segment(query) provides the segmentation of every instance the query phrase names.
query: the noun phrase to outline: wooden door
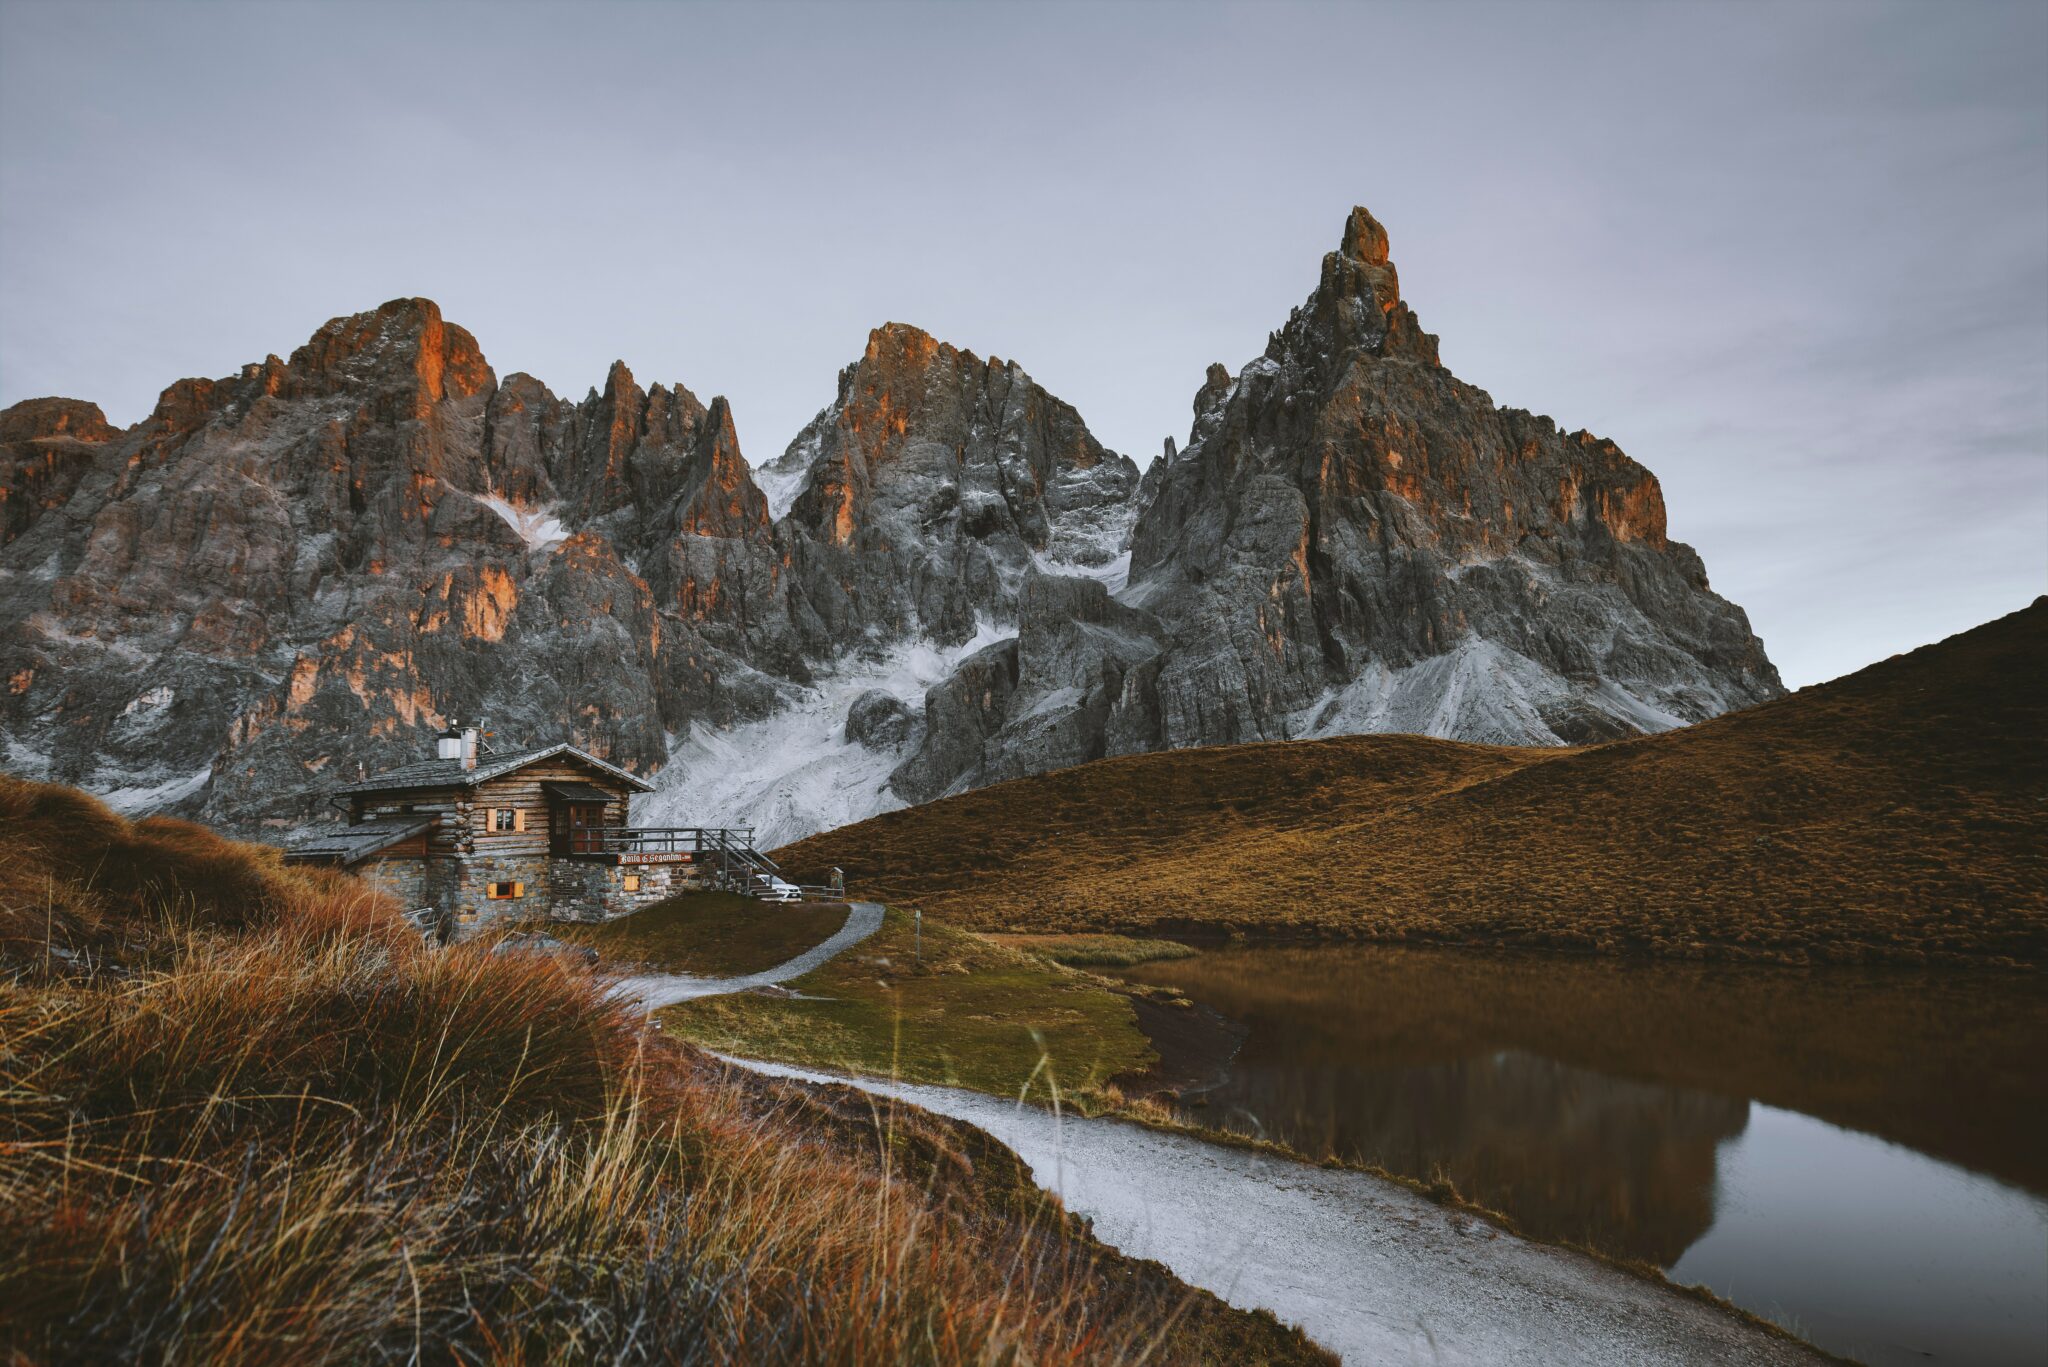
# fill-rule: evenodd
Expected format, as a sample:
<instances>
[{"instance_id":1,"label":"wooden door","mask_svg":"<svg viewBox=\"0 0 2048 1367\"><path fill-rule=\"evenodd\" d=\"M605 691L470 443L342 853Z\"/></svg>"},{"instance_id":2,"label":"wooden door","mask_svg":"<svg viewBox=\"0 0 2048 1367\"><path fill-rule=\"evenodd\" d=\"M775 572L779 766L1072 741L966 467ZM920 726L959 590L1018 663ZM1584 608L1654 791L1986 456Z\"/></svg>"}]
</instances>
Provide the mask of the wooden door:
<instances>
[{"instance_id":1,"label":"wooden door","mask_svg":"<svg viewBox=\"0 0 2048 1367\"><path fill-rule=\"evenodd\" d=\"M604 804L570 802L552 806L550 823L551 853L558 855L602 852L604 848Z\"/></svg>"},{"instance_id":2,"label":"wooden door","mask_svg":"<svg viewBox=\"0 0 2048 1367\"><path fill-rule=\"evenodd\" d=\"M571 853L601 853L604 849L604 808L602 804L590 803L573 803L568 806Z\"/></svg>"}]
</instances>

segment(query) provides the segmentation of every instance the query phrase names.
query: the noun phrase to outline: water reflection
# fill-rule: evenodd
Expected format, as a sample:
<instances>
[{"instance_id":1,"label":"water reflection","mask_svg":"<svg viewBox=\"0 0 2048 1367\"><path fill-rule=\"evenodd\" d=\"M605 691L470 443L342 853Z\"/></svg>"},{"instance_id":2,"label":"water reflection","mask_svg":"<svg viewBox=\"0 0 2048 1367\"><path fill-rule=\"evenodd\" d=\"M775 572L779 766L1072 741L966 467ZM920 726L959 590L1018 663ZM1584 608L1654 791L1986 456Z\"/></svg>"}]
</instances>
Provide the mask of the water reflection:
<instances>
[{"instance_id":1,"label":"water reflection","mask_svg":"<svg viewBox=\"0 0 2048 1367\"><path fill-rule=\"evenodd\" d=\"M1306 1153L1370 1163L1426 1181L1447 1176L1465 1196L1507 1212L1531 1232L1653 1262L1869 1362L2048 1362L2048 1146L2039 1142L2048 1113L2048 995L2032 977L1848 970L1756 970L1379 948L1229 949L1131 971L1131 977L1171 984L1251 1028L1242 1052L1191 1118L1276 1138Z\"/></svg>"},{"instance_id":2,"label":"water reflection","mask_svg":"<svg viewBox=\"0 0 2048 1367\"><path fill-rule=\"evenodd\" d=\"M1230 1128L1271 1135L1305 1152L1367 1162L1425 1180L1447 1176L1467 1198L1514 1214L1526 1227L1664 1265L1674 1261L1710 1225L1717 1145L1743 1130L1749 1109L1744 1101L1611 1078L1516 1050L1428 1065L1289 1064L1266 1057L1244 1061L1210 1097L1209 1124L1220 1114Z\"/></svg>"}]
</instances>

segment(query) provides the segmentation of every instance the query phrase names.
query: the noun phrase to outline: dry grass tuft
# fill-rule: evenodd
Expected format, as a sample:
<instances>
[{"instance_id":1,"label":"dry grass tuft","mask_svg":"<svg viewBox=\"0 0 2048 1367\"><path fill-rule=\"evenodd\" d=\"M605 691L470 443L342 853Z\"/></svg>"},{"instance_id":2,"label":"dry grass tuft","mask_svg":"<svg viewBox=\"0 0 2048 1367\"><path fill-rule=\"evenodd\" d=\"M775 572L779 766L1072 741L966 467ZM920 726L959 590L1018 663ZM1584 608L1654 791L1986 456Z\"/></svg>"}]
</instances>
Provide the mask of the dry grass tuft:
<instances>
[{"instance_id":1,"label":"dry grass tuft","mask_svg":"<svg viewBox=\"0 0 2048 1367\"><path fill-rule=\"evenodd\" d=\"M1394 734L1191 750L1115 758L961 795L813 837L777 853L796 876L839 865L865 895L909 903L975 929L1047 933L1108 932L1479 943L1681 958L1791 962L2040 963L2048 959L2048 634L2048 599L1987 626L1796 695L1680 731L1577 750L1514 750Z\"/></svg>"},{"instance_id":2,"label":"dry grass tuft","mask_svg":"<svg viewBox=\"0 0 2048 1367\"><path fill-rule=\"evenodd\" d=\"M976 1132L846 1091L771 1083L644 1032L583 969L556 957L426 949L389 906L348 879L286 870L271 855L177 823L129 823L64 790L4 780L3 912L11 974L0 981L0 1358L21 1362L175 1360L208 1363L872 1362L1329 1361L1295 1331L1238 1311L1106 1248L1034 1186L1014 1156Z\"/></svg>"},{"instance_id":3,"label":"dry grass tuft","mask_svg":"<svg viewBox=\"0 0 2048 1367\"><path fill-rule=\"evenodd\" d=\"M137 967L156 952L174 950L183 934L283 927L294 942L309 943L326 937L383 938L396 947L407 939L388 902L354 878L330 870L287 868L277 849L227 840L201 825L155 816L130 823L87 794L64 786L31 782L0 774L0 976L53 972L73 974Z\"/></svg>"},{"instance_id":4,"label":"dry grass tuft","mask_svg":"<svg viewBox=\"0 0 2048 1367\"><path fill-rule=\"evenodd\" d=\"M1013 934L989 936L998 943L1039 956L1062 966L1080 968L1128 968L1144 963L1190 957L1198 952L1192 947L1177 941L1104 934L1051 935Z\"/></svg>"}]
</instances>

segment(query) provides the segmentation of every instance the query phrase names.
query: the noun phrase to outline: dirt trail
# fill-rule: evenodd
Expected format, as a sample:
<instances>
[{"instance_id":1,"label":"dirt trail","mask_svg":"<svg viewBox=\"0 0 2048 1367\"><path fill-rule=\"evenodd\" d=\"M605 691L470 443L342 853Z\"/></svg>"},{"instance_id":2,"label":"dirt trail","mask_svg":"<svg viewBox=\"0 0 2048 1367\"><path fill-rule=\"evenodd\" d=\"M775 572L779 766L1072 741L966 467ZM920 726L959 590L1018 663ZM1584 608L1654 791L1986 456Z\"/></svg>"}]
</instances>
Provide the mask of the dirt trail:
<instances>
[{"instance_id":1,"label":"dirt trail","mask_svg":"<svg viewBox=\"0 0 2048 1367\"><path fill-rule=\"evenodd\" d=\"M611 986L611 995L636 1000L648 1013L687 1000L744 991L756 987L785 982L811 972L850 947L872 936L883 923L883 904L859 900L850 903L848 917L841 929L813 948L785 962L755 973L722 978L675 974L651 974L622 978Z\"/></svg>"},{"instance_id":2,"label":"dirt trail","mask_svg":"<svg viewBox=\"0 0 2048 1367\"><path fill-rule=\"evenodd\" d=\"M1480 1219L1438 1206L1402 1186L1361 1173L1320 1168L1112 1120L1078 1118L954 1089L839 1077L780 1065L733 1060L765 1074L854 1085L974 1124L1020 1153L1039 1182L1093 1221L1097 1235L1131 1256L1161 1260L1183 1279L1244 1308L1267 1308L1355 1363L1428 1365L1531 1364L1639 1365L1816 1364L1827 1359L1734 1316L1567 1250L1523 1241Z\"/></svg>"}]
</instances>

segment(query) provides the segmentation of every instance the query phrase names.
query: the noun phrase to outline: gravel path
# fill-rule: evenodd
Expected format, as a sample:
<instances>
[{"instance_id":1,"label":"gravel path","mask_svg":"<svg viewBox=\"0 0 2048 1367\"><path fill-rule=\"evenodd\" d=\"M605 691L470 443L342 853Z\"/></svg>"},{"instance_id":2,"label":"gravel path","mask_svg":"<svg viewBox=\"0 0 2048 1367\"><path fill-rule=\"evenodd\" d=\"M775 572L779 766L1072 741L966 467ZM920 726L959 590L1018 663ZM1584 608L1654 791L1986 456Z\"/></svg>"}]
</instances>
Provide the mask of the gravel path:
<instances>
[{"instance_id":1,"label":"gravel path","mask_svg":"<svg viewBox=\"0 0 2048 1367\"><path fill-rule=\"evenodd\" d=\"M785 1066L733 1060L766 1075L851 1083L976 1125L1020 1153L1039 1182L1093 1222L1097 1235L1131 1256L1160 1260L1182 1278L1244 1308L1265 1307L1356 1364L1583 1364L1594 1367L1646 1364L1817 1364L1820 1356L1716 1309L1567 1250L1520 1240L1481 1220L1436 1205L1397 1184L1360 1173L1314 1167L1112 1120L1064 1116L957 1089L844 1078Z\"/></svg>"},{"instance_id":2,"label":"gravel path","mask_svg":"<svg viewBox=\"0 0 2048 1367\"><path fill-rule=\"evenodd\" d=\"M813 948L785 962L756 973L724 978L710 978L679 974L652 974L621 978L609 989L613 996L635 999L649 1012L687 1000L744 991L797 978L821 966L846 949L874 934L883 923L883 905L877 902L857 901L849 903L848 919L837 932Z\"/></svg>"}]
</instances>

